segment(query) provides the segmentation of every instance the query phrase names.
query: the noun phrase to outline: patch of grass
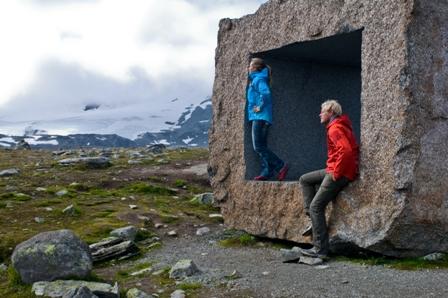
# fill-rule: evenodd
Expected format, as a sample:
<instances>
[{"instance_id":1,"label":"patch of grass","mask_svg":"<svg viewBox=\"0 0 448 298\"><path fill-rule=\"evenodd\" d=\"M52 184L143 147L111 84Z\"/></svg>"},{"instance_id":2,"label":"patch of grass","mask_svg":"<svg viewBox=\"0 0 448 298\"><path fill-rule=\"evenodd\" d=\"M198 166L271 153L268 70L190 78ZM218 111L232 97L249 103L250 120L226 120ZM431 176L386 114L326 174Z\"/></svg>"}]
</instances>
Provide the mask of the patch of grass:
<instances>
[{"instance_id":1,"label":"patch of grass","mask_svg":"<svg viewBox=\"0 0 448 298\"><path fill-rule=\"evenodd\" d=\"M179 187L183 187L187 185L186 181L182 179L176 179L174 184L175 186L181 188Z\"/></svg>"},{"instance_id":2,"label":"patch of grass","mask_svg":"<svg viewBox=\"0 0 448 298\"><path fill-rule=\"evenodd\" d=\"M12 200L21 201L23 202L28 201L32 199L32 197L26 194L22 193L15 192L11 192L9 193L5 193L0 195L0 199L8 199Z\"/></svg>"},{"instance_id":3,"label":"patch of grass","mask_svg":"<svg viewBox=\"0 0 448 298\"><path fill-rule=\"evenodd\" d=\"M445 255L441 260L433 261L428 261L423 259L423 257L415 258L405 258L401 259L384 257L375 257L371 256L365 257L337 257L336 260L350 262L364 265L377 266L383 266L389 268L400 270L410 270L410 271L426 269L448 269L448 255Z\"/></svg>"},{"instance_id":4,"label":"patch of grass","mask_svg":"<svg viewBox=\"0 0 448 298\"><path fill-rule=\"evenodd\" d=\"M161 213L163 214L159 214L161 222L167 224L173 223L179 221L179 217L174 215L168 214L167 214Z\"/></svg>"},{"instance_id":5,"label":"patch of grass","mask_svg":"<svg viewBox=\"0 0 448 298\"><path fill-rule=\"evenodd\" d=\"M137 232L135 239L135 242L137 242L145 240L149 238L155 237L158 236L154 233L148 230L139 229Z\"/></svg>"},{"instance_id":6,"label":"patch of grass","mask_svg":"<svg viewBox=\"0 0 448 298\"><path fill-rule=\"evenodd\" d=\"M202 288L202 284L195 282L191 282L193 283L181 283L177 285L177 288L185 291L189 291L196 290Z\"/></svg>"},{"instance_id":7,"label":"patch of grass","mask_svg":"<svg viewBox=\"0 0 448 298\"><path fill-rule=\"evenodd\" d=\"M8 270L7 268L8 283L10 287L14 287L19 286L23 284L21 280L20 274L16 271L12 265L9 265Z\"/></svg>"},{"instance_id":8,"label":"patch of grass","mask_svg":"<svg viewBox=\"0 0 448 298\"><path fill-rule=\"evenodd\" d=\"M229 237L225 239L219 241L219 244L223 247L228 248L233 247L237 247L246 246L244 247L250 246L254 246L257 242L257 238L247 233L244 232L239 235Z\"/></svg>"},{"instance_id":9,"label":"patch of grass","mask_svg":"<svg viewBox=\"0 0 448 298\"><path fill-rule=\"evenodd\" d=\"M168 195L172 195L176 192L172 190L167 188L139 182L140 183L135 183L130 185L125 189L133 193L146 194Z\"/></svg>"},{"instance_id":10,"label":"patch of grass","mask_svg":"<svg viewBox=\"0 0 448 298\"><path fill-rule=\"evenodd\" d=\"M35 205L38 207L46 207L53 206L62 202L62 200L60 199L56 199L56 198L54 199L45 199L40 201Z\"/></svg>"},{"instance_id":11,"label":"patch of grass","mask_svg":"<svg viewBox=\"0 0 448 298\"><path fill-rule=\"evenodd\" d=\"M0 209L6 208L7 204L3 202L0 202Z\"/></svg>"},{"instance_id":12,"label":"patch of grass","mask_svg":"<svg viewBox=\"0 0 448 298\"><path fill-rule=\"evenodd\" d=\"M163 268L161 273L157 275L152 275L152 278L151 278L154 282L160 286L165 287L173 286L175 285L175 281L174 280L169 278L169 272L171 268L170 267L167 267Z\"/></svg>"}]
</instances>

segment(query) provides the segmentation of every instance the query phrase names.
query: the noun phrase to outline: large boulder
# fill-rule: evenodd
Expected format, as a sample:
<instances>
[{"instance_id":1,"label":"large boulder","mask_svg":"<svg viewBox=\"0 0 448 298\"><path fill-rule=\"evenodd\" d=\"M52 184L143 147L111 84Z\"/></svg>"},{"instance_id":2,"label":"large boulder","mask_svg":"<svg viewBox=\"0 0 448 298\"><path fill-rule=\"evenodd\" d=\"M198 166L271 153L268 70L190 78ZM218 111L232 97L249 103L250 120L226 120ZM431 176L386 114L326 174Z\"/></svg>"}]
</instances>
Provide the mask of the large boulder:
<instances>
[{"instance_id":1,"label":"large boulder","mask_svg":"<svg viewBox=\"0 0 448 298\"><path fill-rule=\"evenodd\" d=\"M58 279L75 278L83 278L89 275L92 268L92 262L89 247L82 241L70 230L53 231L41 233L16 246L12 255L12 263L24 283L32 283L38 281L52 281Z\"/></svg>"},{"instance_id":2,"label":"large boulder","mask_svg":"<svg viewBox=\"0 0 448 298\"><path fill-rule=\"evenodd\" d=\"M87 157L71 158L63 159L58 162L61 165L67 166L72 165L80 165L85 166L89 168L105 168L111 166L110 159L106 157L102 156L97 156L99 157Z\"/></svg>"},{"instance_id":3,"label":"large boulder","mask_svg":"<svg viewBox=\"0 0 448 298\"><path fill-rule=\"evenodd\" d=\"M353 121L354 130L360 138L360 178L349 185L327 211L331 240L334 248L350 245L392 256L422 256L435 251L448 251L448 182L448 125L448 53L446 49L448 30L448 1L411 0L407 1L371 0L345 1L271 0L262 5L256 13L237 19L223 19L220 23L216 56L216 72L212 98L213 117L209 135L210 171L215 201L220 203L226 226L245 230L251 234L300 242L310 242L310 237L301 236L309 222L304 211L301 189L297 181L306 172L323 168L326 160L325 130L318 121L320 103L329 98L336 98ZM260 162L252 148L250 125L247 121L244 103L248 61L253 56L263 58L272 68L272 83L274 122L269 132L268 146L291 165L285 182L272 181L262 182L252 181L260 169Z\"/></svg>"},{"instance_id":4,"label":"large boulder","mask_svg":"<svg viewBox=\"0 0 448 298\"><path fill-rule=\"evenodd\" d=\"M80 289L86 287L92 294L102 298L119 298L119 290L118 283L112 286L112 285L105 283L96 282L92 282L77 280L57 280L51 282L45 281L35 282L32 287L32 291L36 296L40 297L42 296L47 297L58 298L75 294L80 293ZM83 293L88 292L84 290Z\"/></svg>"}]
</instances>

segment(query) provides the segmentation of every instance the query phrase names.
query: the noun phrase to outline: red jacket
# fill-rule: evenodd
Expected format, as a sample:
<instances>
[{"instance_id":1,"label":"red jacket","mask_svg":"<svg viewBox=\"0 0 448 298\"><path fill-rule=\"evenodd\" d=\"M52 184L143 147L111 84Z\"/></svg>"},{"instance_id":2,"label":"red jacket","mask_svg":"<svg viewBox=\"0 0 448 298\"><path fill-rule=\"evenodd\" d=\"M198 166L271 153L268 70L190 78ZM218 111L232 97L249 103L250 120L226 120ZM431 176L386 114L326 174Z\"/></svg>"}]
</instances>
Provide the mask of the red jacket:
<instances>
[{"instance_id":1,"label":"red jacket","mask_svg":"<svg viewBox=\"0 0 448 298\"><path fill-rule=\"evenodd\" d=\"M347 115L341 115L330 122L327 126L327 145L328 155L326 171L327 173L331 173L336 180L342 177L346 177L350 180L354 180L358 173L358 169L359 147L353 133L351 122Z\"/></svg>"}]
</instances>

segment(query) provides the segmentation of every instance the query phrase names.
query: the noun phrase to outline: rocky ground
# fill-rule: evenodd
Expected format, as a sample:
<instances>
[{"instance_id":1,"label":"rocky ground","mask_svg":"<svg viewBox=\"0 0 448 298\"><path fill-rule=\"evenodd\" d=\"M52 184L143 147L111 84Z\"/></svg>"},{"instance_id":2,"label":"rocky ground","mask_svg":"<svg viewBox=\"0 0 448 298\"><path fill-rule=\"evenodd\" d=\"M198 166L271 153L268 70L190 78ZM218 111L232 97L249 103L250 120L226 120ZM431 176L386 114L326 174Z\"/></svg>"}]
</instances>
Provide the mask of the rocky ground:
<instances>
[{"instance_id":1,"label":"rocky ground","mask_svg":"<svg viewBox=\"0 0 448 298\"><path fill-rule=\"evenodd\" d=\"M193 200L196 195L210 191L206 169L208 151L201 149L182 149L153 152L147 148L131 149L68 151L0 150L0 297L33 297L31 286L22 284L15 278L10 265L10 255L17 244L41 232L70 228L83 240L90 244L107 237L113 229L133 225L139 230L136 242L141 254L126 260L111 260L94 264L91 280L118 283L124 298L127 289L137 288L156 297L169 297L178 289L189 297L448 297L448 290L445 286L448 271L437 267L447 267L448 261L429 262L418 259L401 261L378 258L347 258L335 257L323 265L315 266L293 263L283 263L280 248L290 248L293 244L275 242L254 237L243 232L229 229L222 223L218 208ZM174 278L172 272L177 262L186 259L191 260L199 269L189 277ZM73 164L62 166L60 160L80 157L107 157L110 163L106 165ZM63 212L69 205L73 205L72 212Z\"/></svg>"}]
</instances>

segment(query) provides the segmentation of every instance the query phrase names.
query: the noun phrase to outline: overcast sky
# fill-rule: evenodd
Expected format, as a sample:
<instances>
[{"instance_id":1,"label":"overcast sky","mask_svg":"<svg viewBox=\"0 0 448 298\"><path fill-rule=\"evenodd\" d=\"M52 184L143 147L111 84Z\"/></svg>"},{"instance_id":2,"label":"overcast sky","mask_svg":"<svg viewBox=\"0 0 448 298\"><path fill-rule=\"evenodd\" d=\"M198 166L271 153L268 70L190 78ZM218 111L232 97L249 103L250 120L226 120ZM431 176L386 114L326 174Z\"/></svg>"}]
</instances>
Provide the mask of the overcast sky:
<instances>
[{"instance_id":1,"label":"overcast sky","mask_svg":"<svg viewBox=\"0 0 448 298\"><path fill-rule=\"evenodd\" d=\"M54 118L90 103L106 104L110 107L132 104L139 106L144 102L151 106L177 97L198 103L211 93L214 71L214 55L219 20L225 17L236 18L254 12L265 0L57 0L1 0L0 5L0 35L1 39L0 62L0 121L37 120Z\"/></svg>"}]
</instances>

